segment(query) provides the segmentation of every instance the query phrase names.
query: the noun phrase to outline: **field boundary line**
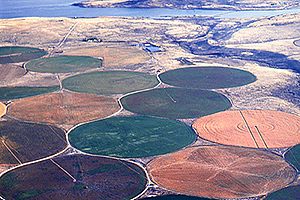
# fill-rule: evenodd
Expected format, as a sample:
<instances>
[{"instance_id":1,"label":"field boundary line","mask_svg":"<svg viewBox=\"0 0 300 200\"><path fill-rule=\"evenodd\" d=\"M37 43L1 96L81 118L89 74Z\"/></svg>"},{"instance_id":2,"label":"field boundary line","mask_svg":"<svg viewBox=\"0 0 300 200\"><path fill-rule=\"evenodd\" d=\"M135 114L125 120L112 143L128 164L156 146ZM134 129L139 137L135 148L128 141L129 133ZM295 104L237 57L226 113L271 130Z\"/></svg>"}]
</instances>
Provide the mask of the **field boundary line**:
<instances>
[{"instance_id":1,"label":"field boundary line","mask_svg":"<svg viewBox=\"0 0 300 200\"><path fill-rule=\"evenodd\" d=\"M11 154L19 163L19 164L23 164L22 163L18 158L11 150L5 142L3 139L2 142L5 147Z\"/></svg>"},{"instance_id":2,"label":"field boundary line","mask_svg":"<svg viewBox=\"0 0 300 200\"><path fill-rule=\"evenodd\" d=\"M54 164L66 174L71 178L73 179L73 183L74 182L78 181L67 171L57 163L51 158L49 160Z\"/></svg>"},{"instance_id":3,"label":"field boundary line","mask_svg":"<svg viewBox=\"0 0 300 200\"><path fill-rule=\"evenodd\" d=\"M239 112L248 130L250 134L250 135L254 142L257 148L259 148L259 147L255 138L246 120L241 110L239 110Z\"/></svg>"}]
</instances>

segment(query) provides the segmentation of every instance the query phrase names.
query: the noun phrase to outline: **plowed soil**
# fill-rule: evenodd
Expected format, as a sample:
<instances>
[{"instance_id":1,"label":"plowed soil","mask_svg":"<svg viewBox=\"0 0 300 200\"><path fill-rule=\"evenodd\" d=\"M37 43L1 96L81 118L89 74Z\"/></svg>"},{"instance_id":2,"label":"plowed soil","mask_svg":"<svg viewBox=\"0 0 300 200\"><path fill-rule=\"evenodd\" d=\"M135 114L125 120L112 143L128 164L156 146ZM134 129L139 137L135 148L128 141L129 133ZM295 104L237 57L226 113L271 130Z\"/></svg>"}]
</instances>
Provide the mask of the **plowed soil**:
<instances>
[{"instance_id":1,"label":"plowed soil","mask_svg":"<svg viewBox=\"0 0 300 200\"><path fill-rule=\"evenodd\" d=\"M258 148L278 148L294 146L300 142L300 118L294 115L277 111L255 110L244 110L240 111L227 111L200 118L196 120L193 126L199 136L204 139L222 144Z\"/></svg>"},{"instance_id":2,"label":"plowed soil","mask_svg":"<svg viewBox=\"0 0 300 200\"><path fill-rule=\"evenodd\" d=\"M153 181L159 185L168 189L188 195L198 196L212 198L239 198L257 196L263 195L281 188L293 181L296 175L296 171L282 158L274 154L260 150L235 147L215 146L203 146L201 147L189 148L170 154L158 158L150 163L147 168Z\"/></svg>"},{"instance_id":3,"label":"plowed soil","mask_svg":"<svg viewBox=\"0 0 300 200\"><path fill-rule=\"evenodd\" d=\"M54 123L61 124L74 124L108 116L119 110L118 100L104 96L87 94L76 93L65 91L61 93L53 93L41 96L27 98L17 101L9 106L8 110L8 114L13 117L29 121Z\"/></svg>"},{"instance_id":4,"label":"plowed soil","mask_svg":"<svg viewBox=\"0 0 300 200\"><path fill-rule=\"evenodd\" d=\"M0 119L6 112L6 105L1 102L0 103Z\"/></svg>"},{"instance_id":5,"label":"plowed soil","mask_svg":"<svg viewBox=\"0 0 300 200\"><path fill-rule=\"evenodd\" d=\"M71 156L66 156L53 159L44 161L18 168L3 175L0 180L0 195L7 199L43 199L62 200L85 199L89 200L102 199L113 200L130 199L141 193L145 188L147 183L147 179L144 171L136 165L129 162L107 158L83 155L73 155ZM69 173L73 178L72 178L56 165L57 164Z\"/></svg>"}]
</instances>

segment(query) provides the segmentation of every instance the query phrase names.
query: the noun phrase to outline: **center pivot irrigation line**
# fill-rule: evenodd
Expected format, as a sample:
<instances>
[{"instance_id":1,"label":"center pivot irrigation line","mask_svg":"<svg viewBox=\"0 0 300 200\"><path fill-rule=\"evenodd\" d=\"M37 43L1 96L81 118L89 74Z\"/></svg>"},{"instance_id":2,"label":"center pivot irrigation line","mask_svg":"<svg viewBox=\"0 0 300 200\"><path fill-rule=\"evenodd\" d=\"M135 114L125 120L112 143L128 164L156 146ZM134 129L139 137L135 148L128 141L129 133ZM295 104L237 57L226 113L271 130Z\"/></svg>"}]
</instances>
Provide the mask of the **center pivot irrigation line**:
<instances>
[{"instance_id":1,"label":"center pivot irrigation line","mask_svg":"<svg viewBox=\"0 0 300 200\"><path fill-rule=\"evenodd\" d=\"M268 148L268 147L262 135L257 126L255 126L255 128L259 135L264 144L264 145L266 148L267 150Z\"/></svg>"},{"instance_id":2,"label":"center pivot irrigation line","mask_svg":"<svg viewBox=\"0 0 300 200\"><path fill-rule=\"evenodd\" d=\"M291 149L290 151L293 157L300 167L300 164L298 160L294 154L293 153Z\"/></svg>"},{"instance_id":3,"label":"center pivot irrigation line","mask_svg":"<svg viewBox=\"0 0 300 200\"><path fill-rule=\"evenodd\" d=\"M175 103L176 103L176 100L166 91L164 87L163 88L163 89L170 99Z\"/></svg>"},{"instance_id":4,"label":"center pivot irrigation line","mask_svg":"<svg viewBox=\"0 0 300 200\"><path fill-rule=\"evenodd\" d=\"M11 150L5 142L3 139L2 142L5 147L11 154L19 163L19 164L23 164L22 163L17 157Z\"/></svg>"},{"instance_id":5,"label":"center pivot irrigation line","mask_svg":"<svg viewBox=\"0 0 300 200\"><path fill-rule=\"evenodd\" d=\"M74 182L78 181L68 172L62 167L52 159L49 160L59 168L71 178L73 179L73 183Z\"/></svg>"},{"instance_id":6,"label":"center pivot irrigation line","mask_svg":"<svg viewBox=\"0 0 300 200\"><path fill-rule=\"evenodd\" d=\"M241 116L250 134L257 148L259 148L259 147L256 140L255 139L253 134L244 116L241 110L239 110Z\"/></svg>"}]
</instances>

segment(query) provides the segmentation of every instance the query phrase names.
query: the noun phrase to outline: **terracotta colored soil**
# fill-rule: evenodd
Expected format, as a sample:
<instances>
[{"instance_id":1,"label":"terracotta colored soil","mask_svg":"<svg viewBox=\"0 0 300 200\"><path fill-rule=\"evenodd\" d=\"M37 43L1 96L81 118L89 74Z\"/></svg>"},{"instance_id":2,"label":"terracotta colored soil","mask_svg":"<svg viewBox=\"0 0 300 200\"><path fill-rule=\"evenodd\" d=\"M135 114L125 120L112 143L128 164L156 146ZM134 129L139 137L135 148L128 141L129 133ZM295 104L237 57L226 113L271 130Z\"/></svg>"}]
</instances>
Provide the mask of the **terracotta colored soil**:
<instances>
[{"instance_id":1,"label":"terracotta colored soil","mask_svg":"<svg viewBox=\"0 0 300 200\"><path fill-rule=\"evenodd\" d=\"M292 182L296 175L296 171L282 158L272 153L254 149L248 149L237 147L213 146L202 146L200 147L190 148L160 157L150 163L147 168L153 181L165 188L187 195L215 198L239 198L257 196L263 195L267 193L281 188Z\"/></svg>"},{"instance_id":2,"label":"terracotta colored soil","mask_svg":"<svg viewBox=\"0 0 300 200\"><path fill-rule=\"evenodd\" d=\"M6 112L6 108L5 104L4 104L0 102L0 119Z\"/></svg>"},{"instance_id":3,"label":"terracotta colored soil","mask_svg":"<svg viewBox=\"0 0 300 200\"><path fill-rule=\"evenodd\" d=\"M204 139L223 144L259 148L277 148L294 146L300 142L300 118L294 115L277 111L255 110L245 110L241 111L227 111L200 118L196 120L193 126L199 136Z\"/></svg>"},{"instance_id":4,"label":"terracotta colored soil","mask_svg":"<svg viewBox=\"0 0 300 200\"><path fill-rule=\"evenodd\" d=\"M35 97L25 98L15 102L8 109L8 114L13 117L29 121L44 122L63 124L74 124L108 116L119 110L119 106L117 100L105 96L86 94L76 93L64 91L63 93L53 93Z\"/></svg>"}]
</instances>

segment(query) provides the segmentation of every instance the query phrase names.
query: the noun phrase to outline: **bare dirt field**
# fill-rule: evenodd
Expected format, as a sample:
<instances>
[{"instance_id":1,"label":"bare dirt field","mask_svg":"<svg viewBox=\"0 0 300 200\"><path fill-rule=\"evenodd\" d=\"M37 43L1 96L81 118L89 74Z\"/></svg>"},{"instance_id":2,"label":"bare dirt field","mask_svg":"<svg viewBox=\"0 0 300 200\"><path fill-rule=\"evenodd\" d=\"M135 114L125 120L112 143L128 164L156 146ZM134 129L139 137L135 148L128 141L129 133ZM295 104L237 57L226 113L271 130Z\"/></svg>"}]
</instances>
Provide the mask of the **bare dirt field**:
<instances>
[{"instance_id":1,"label":"bare dirt field","mask_svg":"<svg viewBox=\"0 0 300 200\"><path fill-rule=\"evenodd\" d=\"M0 119L4 114L5 116L6 110L6 105L1 102L0 103Z\"/></svg>"},{"instance_id":2,"label":"bare dirt field","mask_svg":"<svg viewBox=\"0 0 300 200\"><path fill-rule=\"evenodd\" d=\"M96 119L105 117L117 112L120 108L116 99L110 98L105 96L97 95L76 93L67 91L62 91L64 92L53 93L35 97L25 98L15 102L8 107L8 114L13 117L29 121L40 122L45 122L61 124L75 124Z\"/></svg>"},{"instance_id":3,"label":"bare dirt field","mask_svg":"<svg viewBox=\"0 0 300 200\"><path fill-rule=\"evenodd\" d=\"M235 147L215 146L203 146L201 147L189 148L173 153L162 156L151 162L147 167L149 173L152 180L159 185L170 190L176 191L186 195L190 195L213 198L241 198L265 195L270 192L282 188L294 180L296 172L284 159L271 153L254 149L248 149Z\"/></svg>"},{"instance_id":4,"label":"bare dirt field","mask_svg":"<svg viewBox=\"0 0 300 200\"><path fill-rule=\"evenodd\" d=\"M256 110L242 110L238 111L227 111L203 117L196 120L193 126L199 136L207 140L223 144L257 148L275 148L290 147L300 143L300 118L294 115L276 111Z\"/></svg>"},{"instance_id":5,"label":"bare dirt field","mask_svg":"<svg viewBox=\"0 0 300 200\"><path fill-rule=\"evenodd\" d=\"M22 76L26 73L26 70L23 68L15 64L0 64L0 84L2 84L6 82L10 82Z\"/></svg>"}]
</instances>

